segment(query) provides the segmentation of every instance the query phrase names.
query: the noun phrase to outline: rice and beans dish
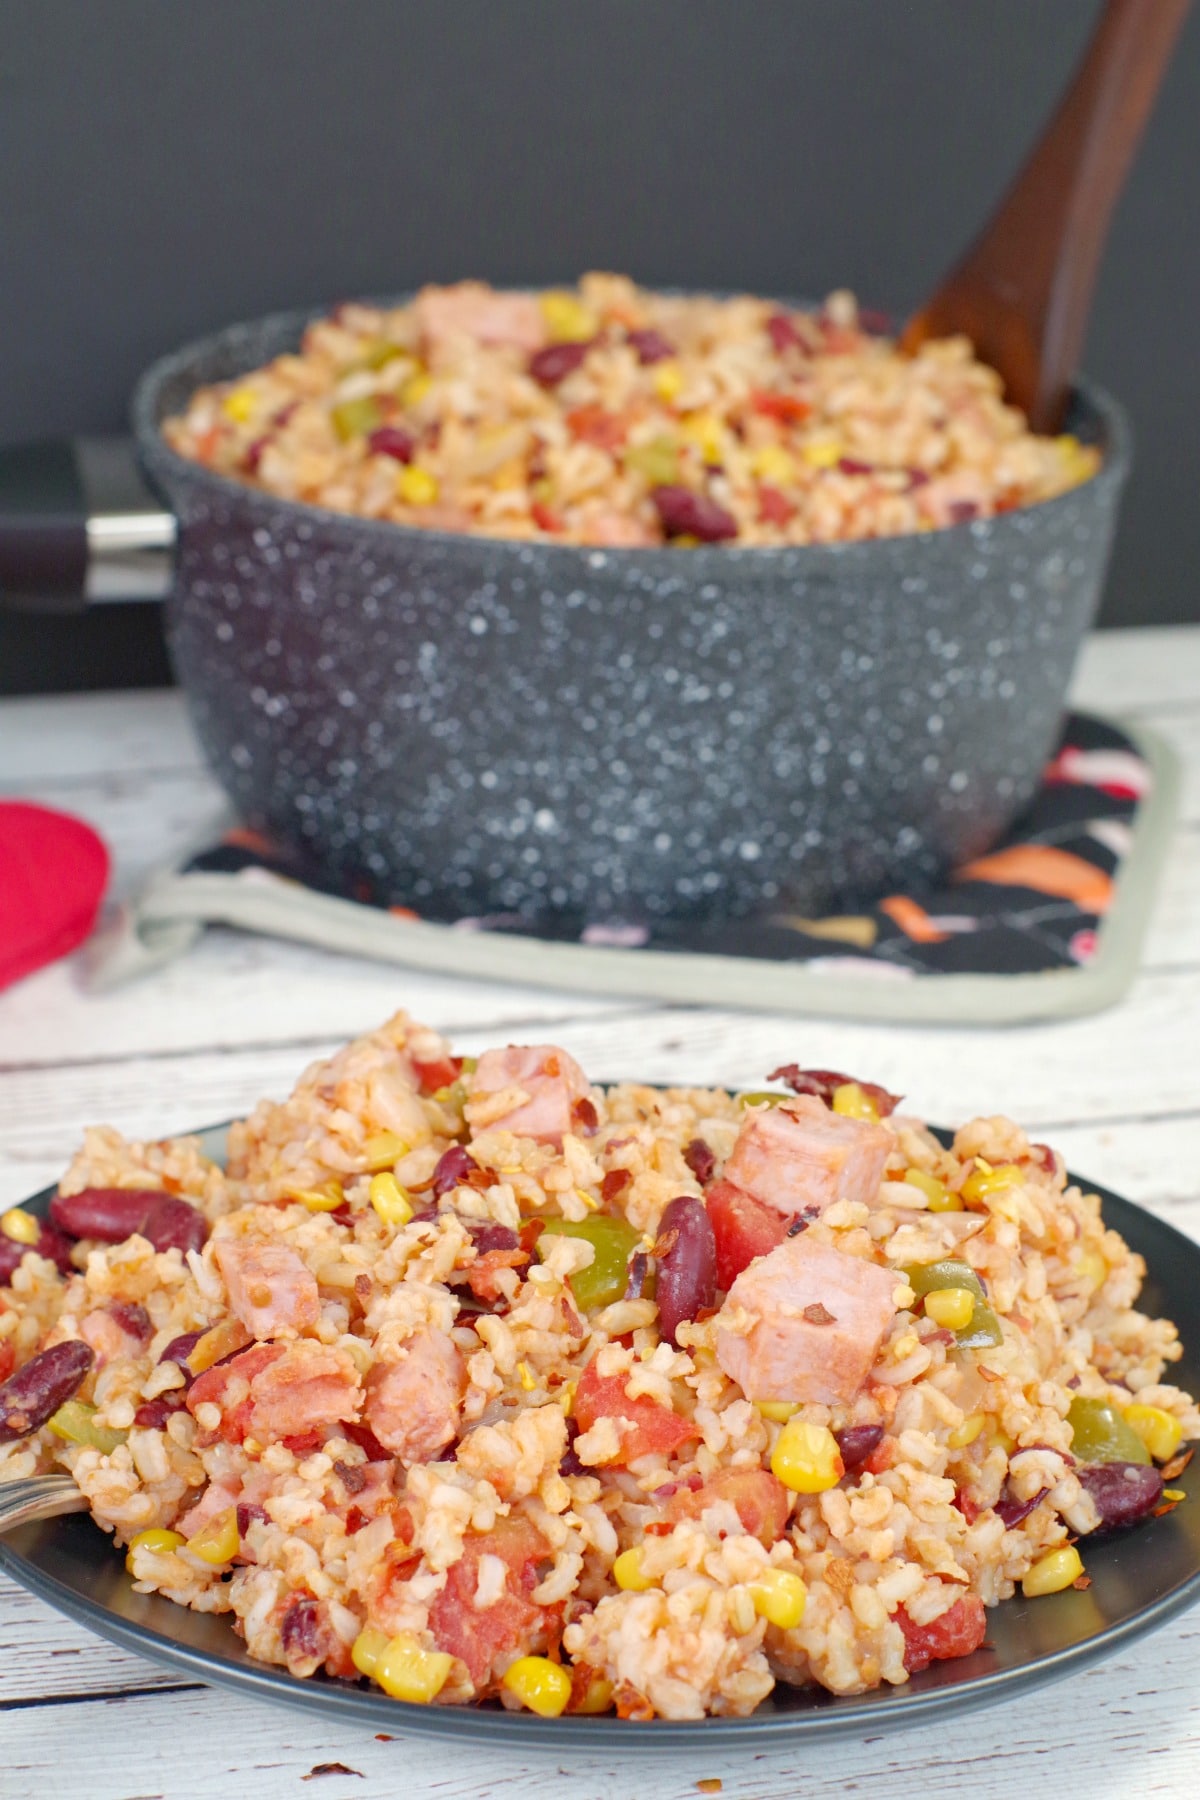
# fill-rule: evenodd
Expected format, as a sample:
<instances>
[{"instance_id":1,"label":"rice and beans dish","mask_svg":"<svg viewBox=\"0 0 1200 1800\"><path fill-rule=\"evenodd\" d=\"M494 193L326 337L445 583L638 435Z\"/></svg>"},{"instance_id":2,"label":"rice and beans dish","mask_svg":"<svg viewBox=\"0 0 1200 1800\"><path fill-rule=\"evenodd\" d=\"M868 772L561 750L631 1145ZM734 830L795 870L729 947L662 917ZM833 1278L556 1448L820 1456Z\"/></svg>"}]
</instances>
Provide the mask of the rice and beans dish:
<instances>
[{"instance_id":1,"label":"rice and beans dish","mask_svg":"<svg viewBox=\"0 0 1200 1800\"><path fill-rule=\"evenodd\" d=\"M550 1046L507 1046L468 1060L402 1014L306 1072L285 1102L264 1102L230 1130L224 1168L187 1138L137 1144L102 1126L87 1133L43 1221L19 1207L0 1217L0 1481L65 1468L124 1555L135 1587L204 1612L228 1613L252 1656L305 1676L368 1682L404 1701L454 1706L491 1698L545 1715L610 1712L631 1720L749 1714L781 1682L857 1694L981 1648L991 1605L1084 1584L1088 1537L1170 1509L1200 1417L1192 1397L1163 1378L1181 1352L1174 1325L1135 1310L1145 1264L1101 1218L1099 1200L1067 1182L1061 1157L1000 1116L972 1120L947 1148L880 1087L832 1071L780 1068L764 1094L592 1084L568 1053Z\"/></svg>"},{"instance_id":2,"label":"rice and beans dish","mask_svg":"<svg viewBox=\"0 0 1200 1800\"><path fill-rule=\"evenodd\" d=\"M589 273L574 288L532 292L499 291L477 281L424 289L409 303L390 308L349 302L307 328L298 351L228 382L201 388L162 431L174 450L218 473L292 500L410 526L499 537L610 546L806 544L891 536L950 526L1049 499L1094 475L1100 454L1071 436L1038 437L1002 398L1000 380L962 337L930 342L908 357L844 291L810 312L751 297L674 296L648 291L622 276Z\"/></svg>"}]
</instances>

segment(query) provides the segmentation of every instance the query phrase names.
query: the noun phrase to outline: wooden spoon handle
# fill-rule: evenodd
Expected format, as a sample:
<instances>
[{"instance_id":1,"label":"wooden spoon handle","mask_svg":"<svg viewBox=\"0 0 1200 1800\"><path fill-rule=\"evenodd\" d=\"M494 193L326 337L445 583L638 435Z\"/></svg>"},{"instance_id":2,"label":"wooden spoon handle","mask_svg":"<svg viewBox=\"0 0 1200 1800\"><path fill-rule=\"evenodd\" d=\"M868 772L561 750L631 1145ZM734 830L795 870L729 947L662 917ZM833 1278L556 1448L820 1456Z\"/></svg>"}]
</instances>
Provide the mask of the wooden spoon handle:
<instances>
[{"instance_id":1,"label":"wooden spoon handle","mask_svg":"<svg viewBox=\"0 0 1200 1800\"><path fill-rule=\"evenodd\" d=\"M912 352L928 339L964 332L1004 380L1006 397L1025 412L1036 431L1059 428L1085 334L1094 284L1112 213L1191 0L1108 0L1086 53L1054 116L991 221L927 304L906 326L901 345Z\"/></svg>"}]
</instances>

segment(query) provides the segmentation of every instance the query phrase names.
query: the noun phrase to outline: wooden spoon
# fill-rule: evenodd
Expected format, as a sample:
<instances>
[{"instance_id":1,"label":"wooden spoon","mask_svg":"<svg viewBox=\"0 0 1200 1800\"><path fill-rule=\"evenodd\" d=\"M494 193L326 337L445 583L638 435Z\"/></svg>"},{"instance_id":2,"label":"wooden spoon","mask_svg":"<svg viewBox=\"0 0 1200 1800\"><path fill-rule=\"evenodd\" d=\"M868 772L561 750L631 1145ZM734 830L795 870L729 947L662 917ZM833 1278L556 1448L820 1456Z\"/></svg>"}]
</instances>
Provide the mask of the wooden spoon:
<instances>
[{"instance_id":1,"label":"wooden spoon","mask_svg":"<svg viewBox=\"0 0 1200 1800\"><path fill-rule=\"evenodd\" d=\"M1001 374L1007 399L1025 412L1034 430L1053 433L1061 426L1084 337L1095 279L1111 216L1191 0L1108 0L1082 61L1054 116L988 226L922 309L906 325L900 343L911 354L925 341L962 332L971 339L979 356Z\"/></svg>"}]
</instances>

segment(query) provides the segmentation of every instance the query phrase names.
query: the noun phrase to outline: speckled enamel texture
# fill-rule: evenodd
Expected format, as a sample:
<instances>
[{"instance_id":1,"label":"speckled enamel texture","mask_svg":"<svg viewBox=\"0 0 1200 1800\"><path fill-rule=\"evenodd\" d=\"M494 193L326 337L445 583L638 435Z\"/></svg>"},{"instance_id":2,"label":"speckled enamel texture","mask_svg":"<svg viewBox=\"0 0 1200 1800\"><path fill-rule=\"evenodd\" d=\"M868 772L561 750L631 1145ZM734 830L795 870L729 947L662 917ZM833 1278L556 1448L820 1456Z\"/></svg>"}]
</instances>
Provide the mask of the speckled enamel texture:
<instances>
[{"instance_id":1,"label":"speckled enamel texture","mask_svg":"<svg viewBox=\"0 0 1200 1800\"><path fill-rule=\"evenodd\" d=\"M1080 398L1070 428L1105 449L1097 478L1045 504L943 531L825 547L604 550L417 531L295 504L213 475L168 450L157 427L200 384L241 374L295 343L307 315L284 315L228 331L156 365L138 387L134 418L146 471L180 518L179 576L168 616L171 650L207 757L244 818L305 849L330 882L351 891L365 882L392 902L439 919L508 913L600 921L669 916L735 917L768 901L809 916L899 887L917 888L994 842L1030 797L1057 730L1077 649L1097 607L1129 451L1121 411L1095 389Z\"/></svg>"}]
</instances>

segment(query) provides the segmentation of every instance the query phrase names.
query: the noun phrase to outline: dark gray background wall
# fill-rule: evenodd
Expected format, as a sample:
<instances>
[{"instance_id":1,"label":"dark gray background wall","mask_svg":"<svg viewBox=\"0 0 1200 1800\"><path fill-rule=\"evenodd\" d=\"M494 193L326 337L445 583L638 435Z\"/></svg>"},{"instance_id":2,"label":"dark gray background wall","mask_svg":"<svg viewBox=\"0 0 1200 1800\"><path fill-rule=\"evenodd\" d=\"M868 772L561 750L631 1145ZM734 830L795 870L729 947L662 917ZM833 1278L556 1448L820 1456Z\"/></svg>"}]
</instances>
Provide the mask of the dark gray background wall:
<instances>
[{"instance_id":1,"label":"dark gray background wall","mask_svg":"<svg viewBox=\"0 0 1200 1800\"><path fill-rule=\"evenodd\" d=\"M271 308L477 273L501 282L544 282L597 266L628 270L643 281L819 293L839 284L902 316L970 237L1006 184L1060 90L1098 11L1096 0L849 0L449 0L213 0L183 8L151 0L8 0L0 15L0 439L121 428L129 389L142 364L196 333ZM1108 624L1195 619L1200 540L1195 464L1200 397L1200 243L1195 226L1200 20L1190 19L1110 241L1088 347L1087 368L1129 404L1140 448L1104 615ZM153 620L126 612L78 624L0 627L0 678L5 685L148 680L161 670Z\"/></svg>"}]
</instances>

